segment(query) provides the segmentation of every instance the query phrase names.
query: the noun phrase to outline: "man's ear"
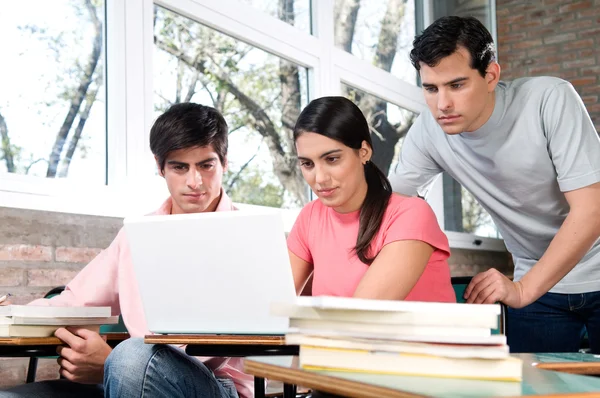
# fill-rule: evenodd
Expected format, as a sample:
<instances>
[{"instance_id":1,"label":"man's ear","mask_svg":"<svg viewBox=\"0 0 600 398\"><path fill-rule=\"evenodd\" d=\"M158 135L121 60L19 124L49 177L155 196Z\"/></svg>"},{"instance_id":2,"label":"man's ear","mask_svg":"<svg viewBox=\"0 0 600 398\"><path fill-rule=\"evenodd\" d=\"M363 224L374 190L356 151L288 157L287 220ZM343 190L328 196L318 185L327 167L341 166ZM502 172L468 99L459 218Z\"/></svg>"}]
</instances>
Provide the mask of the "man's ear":
<instances>
[{"instance_id":1,"label":"man's ear","mask_svg":"<svg viewBox=\"0 0 600 398\"><path fill-rule=\"evenodd\" d=\"M500 79L501 67L496 61L492 61L486 70L486 74L485 78L488 88L488 92L493 92L497 85Z\"/></svg>"},{"instance_id":2,"label":"man's ear","mask_svg":"<svg viewBox=\"0 0 600 398\"><path fill-rule=\"evenodd\" d=\"M226 173L228 169L228 160L225 156L225 158L223 162L223 173Z\"/></svg>"},{"instance_id":3,"label":"man's ear","mask_svg":"<svg viewBox=\"0 0 600 398\"><path fill-rule=\"evenodd\" d=\"M368 144L366 140L363 140L361 144L361 148L359 150L359 156L361 160L361 161L364 165L367 161L371 160L372 154L372 149L370 145Z\"/></svg>"},{"instance_id":4,"label":"man's ear","mask_svg":"<svg viewBox=\"0 0 600 398\"><path fill-rule=\"evenodd\" d=\"M160 163L157 156L154 156L155 161L157 166L158 174L162 177L164 177L164 171L161 167Z\"/></svg>"}]
</instances>

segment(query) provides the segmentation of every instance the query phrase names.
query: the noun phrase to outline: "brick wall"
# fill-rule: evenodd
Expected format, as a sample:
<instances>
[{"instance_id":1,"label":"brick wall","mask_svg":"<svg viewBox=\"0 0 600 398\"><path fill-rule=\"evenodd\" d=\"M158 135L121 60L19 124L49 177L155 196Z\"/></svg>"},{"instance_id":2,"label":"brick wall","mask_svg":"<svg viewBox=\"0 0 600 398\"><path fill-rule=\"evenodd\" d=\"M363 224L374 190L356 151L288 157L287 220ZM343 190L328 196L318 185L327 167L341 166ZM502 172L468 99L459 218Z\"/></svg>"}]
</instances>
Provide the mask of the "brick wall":
<instances>
[{"instance_id":1,"label":"brick wall","mask_svg":"<svg viewBox=\"0 0 600 398\"><path fill-rule=\"evenodd\" d=\"M510 80L518 77L546 75L559 77L571 82L583 100L598 131L600 131L600 0L545 0L533 1L511 0L496 0L496 6L498 41L498 51L503 80Z\"/></svg>"},{"instance_id":2,"label":"brick wall","mask_svg":"<svg viewBox=\"0 0 600 398\"><path fill-rule=\"evenodd\" d=\"M9 292L16 296L11 301L16 304L23 304L40 297L54 287L67 284L102 248L107 247L115 236L122 224L122 220L117 218L98 217L15 209L0 207L0 293ZM0 388L19 384L25 381L28 359L22 358L16 359L0 358ZM53 359L43 359L39 361L37 376L38 380L53 379L58 377L58 366Z\"/></svg>"},{"instance_id":3,"label":"brick wall","mask_svg":"<svg viewBox=\"0 0 600 398\"><path fill-rule=\"evenodd\" d=\"M53 287L67 284L102 248L107 247L116 235L122 224L122 219L16 209L0 207L0 292L9 292L16 295L12 303L23 304L42 296ZM477 251L454 249L449 261L453 276L468 276L495 267L508 274L513 274L508 253ZM0 358L0 388L21 384L25 381L28 362L26 358ZM53 359L41 359L38 365L37 380L54 379L58 377L58 366Z\"/></svg>"}]
</instances>

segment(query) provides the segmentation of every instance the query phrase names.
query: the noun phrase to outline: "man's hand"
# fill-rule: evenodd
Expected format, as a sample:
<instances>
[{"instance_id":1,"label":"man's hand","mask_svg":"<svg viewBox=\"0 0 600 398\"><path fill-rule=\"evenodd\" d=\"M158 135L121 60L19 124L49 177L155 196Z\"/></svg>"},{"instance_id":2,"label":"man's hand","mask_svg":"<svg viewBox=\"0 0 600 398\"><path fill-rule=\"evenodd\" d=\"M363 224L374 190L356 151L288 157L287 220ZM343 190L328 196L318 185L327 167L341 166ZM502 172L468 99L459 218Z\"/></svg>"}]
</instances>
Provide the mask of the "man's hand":
<instances>
[{"instance_id":1,"label":"man's hand","mask_svg":"<svg viewBox=\"0 0 600 398\"><path fill-rule=\"evenodd\" d=\"M483 304L492 304L497 302L501 302L512 308L520 308L530 304L525 302L523 292L523 288L520 282L514 282L495 269L490 269L475 276L465 290L464 297L468 303Z\"/></svg>"},{"instance_id":2,"label":"man's hand","mask_svg":"<svg viewBox=\"0 0 600 398\"><path fill-rule=\"evenodd\" d=\"M71 381L88 384L97 384L102 383L104 374L104 364L106 359L112 350L103 337L97 333L87 329L74 327L69 329L61 328L57 329L54 335L69 346L59 346L56 351L60 356L57 361L60 366L59 373L65 378Z\"/></svg>"}]
</instances>

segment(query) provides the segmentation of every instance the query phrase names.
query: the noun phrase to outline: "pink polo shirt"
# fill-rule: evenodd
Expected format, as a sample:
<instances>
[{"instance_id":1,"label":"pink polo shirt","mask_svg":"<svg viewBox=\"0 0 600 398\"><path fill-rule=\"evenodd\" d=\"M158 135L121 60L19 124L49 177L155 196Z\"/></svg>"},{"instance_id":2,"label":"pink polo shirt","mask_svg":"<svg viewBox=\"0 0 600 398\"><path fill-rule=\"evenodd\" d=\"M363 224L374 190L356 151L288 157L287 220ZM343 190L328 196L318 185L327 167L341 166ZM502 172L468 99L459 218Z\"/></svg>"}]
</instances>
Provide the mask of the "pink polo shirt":
<instances>
[{"instance_id":1,"label":"pink polo shirt","mask_svg":"<svg viewBox=\"0 0 600 398\"><path fill-rule=\"evenodd\" d=\"M352 297L360 281L368 269L368 265L360 261L354 252L359 226L359 211L342 214L322 204L321 200L316 200L303 207L292 229L287 241L289 250L302 259L312 264L314 268L312 292L314 296L324 295L348 297ZM420 240L432 246L434 250L423 273L405 300L418 301L456 302L455 294L451 284L449 267L447 261L450 253L447 237L442 231L430 206L420 198L408 198L392 193L380 227L371 245L371 253L379 253L384 246L395 241L408 240ZM397 261L397 267L409 266L400 257Z\"/></svg>"},{"instance_id":2,"label":"pink polo shirt","mask_svg":"<svg viewBox=\"0 0 600 398\"><path fill-rule=\"evenodd\" d=\"M129 333L133 337L142 337L149 334L131 258L130 250L125 231L121 229L109 247L97 255L66 287L63 293L50 299L40 299L33 301L29 305L72 306L111 306L113 315L121 315ZM214 373L216 377L231 378L235 383L240 397L253 397L254 381L253 377L242 372L243 367L242 358L216 358L200 358ZM222 190L221 199L215 211L230 211L235 209L229 197ZM173 200L169 197L153 215L166 215L171 214Z\"/></svg>"}]
</instances>

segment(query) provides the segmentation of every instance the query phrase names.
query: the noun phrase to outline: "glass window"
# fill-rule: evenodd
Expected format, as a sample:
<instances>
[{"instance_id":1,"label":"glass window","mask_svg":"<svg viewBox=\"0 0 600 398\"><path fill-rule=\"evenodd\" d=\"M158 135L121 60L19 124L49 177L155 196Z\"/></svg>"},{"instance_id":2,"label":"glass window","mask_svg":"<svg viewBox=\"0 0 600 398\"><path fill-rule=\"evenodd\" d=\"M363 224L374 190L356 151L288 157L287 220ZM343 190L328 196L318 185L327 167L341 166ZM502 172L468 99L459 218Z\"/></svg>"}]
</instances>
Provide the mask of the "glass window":
<instances>
[{"instance_id":1,"label":"glass window","mask_svg":"<svg viewBox=\"0 0 600 398\"><path fill-rule=\"evenodd\" d=\"M2 72L0 76L0 133L1 137L0 172L6 172L54 178L58 177L104 184L106 180L106 127L103 44L104 0L59 0L50 2L43 0L22 0L4 4L4 12L0 12L0 52L2 56Z\"/></svg>"},{"instance_id":2,"label":"glass window","mask_svg":"<svg viewBox=\"0 0 600 398\"><path fill-rule=\"evenodd\" d=\"M365 1L353 0L335 0L334 19L335 45L340 48L386 71L391 72L394 76L411 83L416 83L416 72L410 63L408 55L411 49L415 31L415 15L414 0L392 0L388 1L376 0Z\"/></svg>"},{"instance_id":3,"label":"glass window","mask_svg":"<svg viewBox=\"0 0 600 398\"><path fill-rule=\"evenodd\" d=\"M154 31L155 35L154 58L154 109L156 117L172 104L191 101L215 107L223 114L229 125L229 168L224 180L225 189L235 202L287 208L300 207L309 201L309 190L303 179L297 163L292 137L292 129L301 110L307 103L307 69L299 66L160 7L156 6Z\"/></svg>"},{"instance_id":4,"label":"glass window","mask_svg":"<svg viewBox=\"0 0 600 398\"><path fill-rule=\"evenodd\" d=\"M403 139L417 116L416 114L358 89L342 84L342 90L344 95L355 103L361 110L365 116L371 128L374 154L372 161L387 175L390 169L395 168Z\"/></svg>"},{"instance_id":5,"label":"glass window","mask_svg":"<svg viewBox=\"0 0 600 398\"><path fill-rule=\"evenodd\" d=\"M266 13L283 21L299 29L304 32L308 33L312 33L311 24L310 0L242 0L243 2L260 9Z\"/></svg>"},{"instance_id":6,"label":"glass window","mask_svg":"<svg viewBox=\"0 0 600 398\"><path fill-rule=\"evenodd\" d=\"M432 4L433 8L433 21L443 16L447 16L452 15L464 17L468 16L472 16L478 19L491 33L493 28L491 11L490 0L433 0Z\"/></svg>"},{"instance_id":7,"label":"glass window","mask_svg":"<svg viewBox=\"0 0 600 398\"><path fill-rule=\"evenodd\" d=\"M444 173L443 177L444 193L444 228L448 231L464 232L486 237L501 238L488 212L478 203L474 197L449 175ZM473 16L479 19L494 36L492 24L491 9L489 0L433 0L433 21L445 15Z\"/></svg>"}]
</instances>

